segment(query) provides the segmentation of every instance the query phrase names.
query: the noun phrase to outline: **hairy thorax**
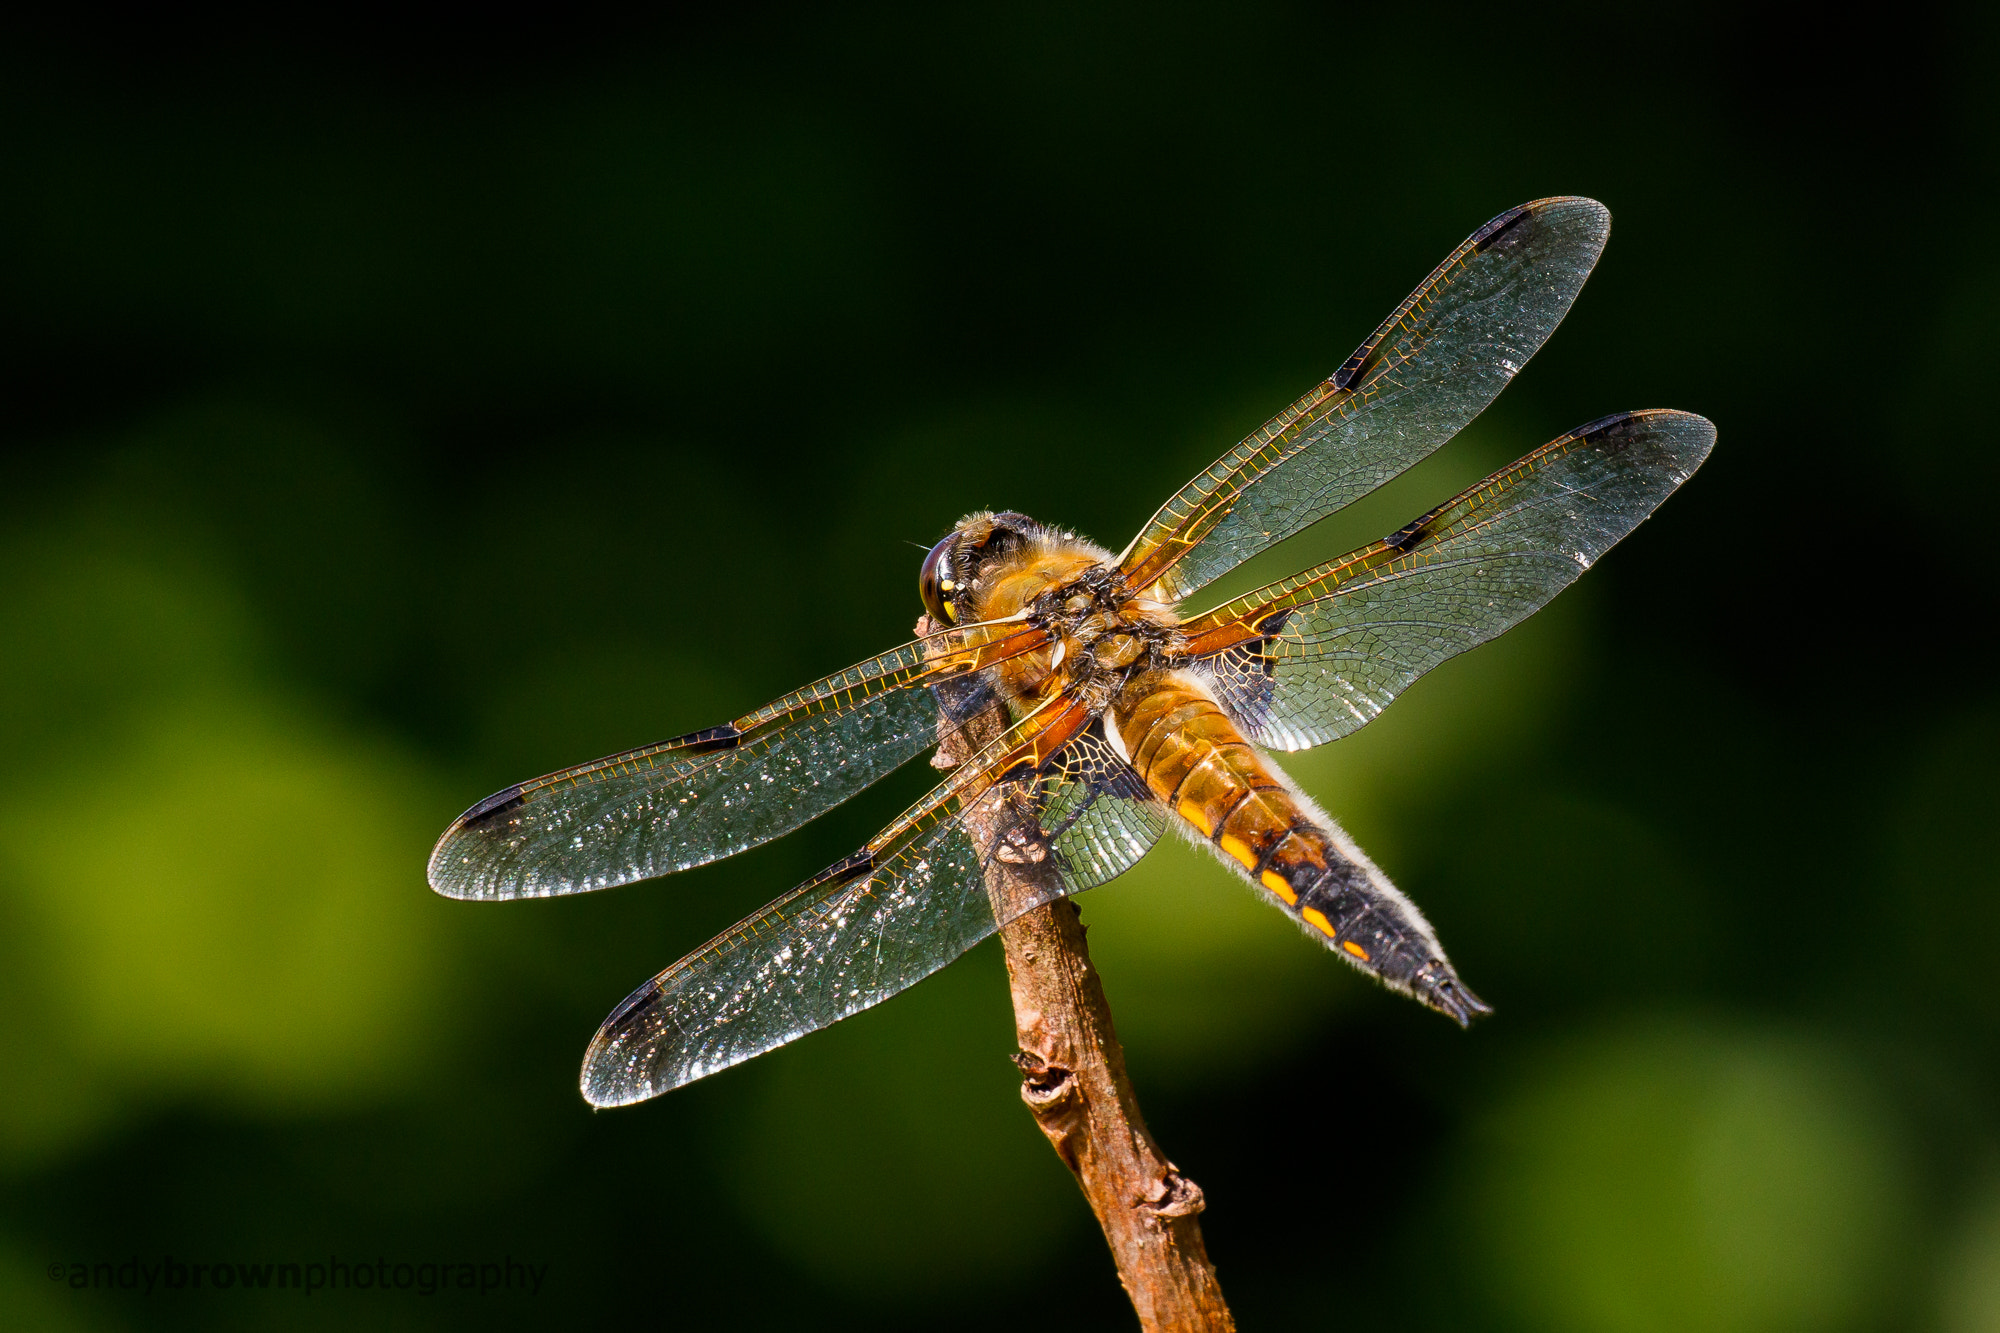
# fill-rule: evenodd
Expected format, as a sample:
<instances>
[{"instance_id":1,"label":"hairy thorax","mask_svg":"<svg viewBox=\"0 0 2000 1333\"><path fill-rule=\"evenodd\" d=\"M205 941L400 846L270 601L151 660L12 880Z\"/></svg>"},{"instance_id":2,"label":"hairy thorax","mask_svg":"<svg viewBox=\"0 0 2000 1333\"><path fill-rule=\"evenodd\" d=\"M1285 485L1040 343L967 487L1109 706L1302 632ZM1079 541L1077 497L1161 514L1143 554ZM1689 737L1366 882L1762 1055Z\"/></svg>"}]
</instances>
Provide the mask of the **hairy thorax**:
<instances>
[{"instance_id":1,"label":"hairy thorax","mask_svg":"<svg viewBox=\"0 0 2000 1333\"><path fill-rule=\"evenodd\" d=\"M1182 648L1177 617L1169 606L1129 594L1118 579L1112 554L1074 535L1008 514L1006 526L996 528L994 515L976 514L957 526L967 552L957 604L963 621L994 621L1020 615L1050 631L1051 646L998 665L997 686L1018 714L1065 690L1074 692L1096 712L1108 707L1126 684L1158 666L1163 658Z\"/></svg>"}]
</instances>

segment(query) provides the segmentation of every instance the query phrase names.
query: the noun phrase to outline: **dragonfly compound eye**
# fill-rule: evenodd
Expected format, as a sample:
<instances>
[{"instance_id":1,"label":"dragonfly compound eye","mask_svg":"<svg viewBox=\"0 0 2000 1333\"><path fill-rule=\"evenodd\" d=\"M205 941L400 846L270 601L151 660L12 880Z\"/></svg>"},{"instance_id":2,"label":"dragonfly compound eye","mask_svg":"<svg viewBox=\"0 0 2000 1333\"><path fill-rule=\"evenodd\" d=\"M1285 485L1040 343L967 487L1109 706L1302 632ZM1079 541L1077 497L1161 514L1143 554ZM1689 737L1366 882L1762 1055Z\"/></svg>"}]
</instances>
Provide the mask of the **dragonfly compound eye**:
<instances>
[{"instance_id":1,"label":"dragonfly compound eye","mask_svg":"<svg viewBox=\"0 0 2000 1333\"><path fill-rule=\"evenodd\" d=\"M961 534L955 530L934 546L927 555L921 567L919 579L920 596L932 621L940 626L957 623L955 596L958 590L955 580L954 552Z\"/></svg>"}]
</instances>

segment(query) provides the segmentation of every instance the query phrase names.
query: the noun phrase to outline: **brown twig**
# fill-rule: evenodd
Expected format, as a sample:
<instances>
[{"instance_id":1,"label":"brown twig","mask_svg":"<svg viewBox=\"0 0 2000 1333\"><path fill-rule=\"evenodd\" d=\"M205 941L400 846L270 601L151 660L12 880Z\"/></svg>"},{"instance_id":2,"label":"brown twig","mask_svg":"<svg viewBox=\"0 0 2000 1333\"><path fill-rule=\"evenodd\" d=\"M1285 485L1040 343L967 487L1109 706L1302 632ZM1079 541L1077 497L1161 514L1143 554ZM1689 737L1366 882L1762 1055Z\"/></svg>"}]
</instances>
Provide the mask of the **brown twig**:
<instances>
[{"instance_id":1,"label":"brown twig","mask_svg":"<svg viewBox=\"0 0 2000 1333\"><path fill-rule=\"evenodd\" d=\"M1206 1204L1202 1191L1163 1155L1144 1123L1098 975L1090 961L1079 910L1060 891L1053 859L1031 855L995 856L987 861L988 890L1000 920L1012 922L1001 929L1017 1027L1023 1099L1063 1163L1073 1172L1103 1231L1123 1285L1145 1330L1163 1333L1227 1333L1235 1327L1206 1252L1197 1216ZM996 700L986 711L961 723L941 719L936 767L949 769L1002 732L1009 721L1005 706ZM976 846L996 846L1012 818L997 794L967 812ZM1043 902L1017 917L1008 904ZM927 620L917 626L920 635L931 629Z\"/></svg>"}]
</instances>

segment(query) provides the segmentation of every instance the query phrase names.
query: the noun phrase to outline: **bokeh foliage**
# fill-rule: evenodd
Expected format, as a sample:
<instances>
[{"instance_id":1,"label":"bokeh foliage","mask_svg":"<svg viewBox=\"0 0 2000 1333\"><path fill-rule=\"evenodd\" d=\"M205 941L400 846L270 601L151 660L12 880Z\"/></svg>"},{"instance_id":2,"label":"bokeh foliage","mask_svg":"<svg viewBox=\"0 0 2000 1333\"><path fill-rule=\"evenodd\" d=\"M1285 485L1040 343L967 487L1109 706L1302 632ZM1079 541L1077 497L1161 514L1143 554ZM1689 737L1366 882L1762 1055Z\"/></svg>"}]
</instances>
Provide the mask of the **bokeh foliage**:
<instances>
[{"instance_id":1,"label":"bokeh foliage","mask_svg":"<svg viewBox=\"0 0 2000 1333\"><path fill-rule=\"evenodd\" d=\"M1279 5L795 10L425 26L340 20L16 24L0 47L0 448L0 1324L41 1328L390 1326L1116 1327L1129 1318L1083 1204L1015 1100L1004 979L990 947L871 1014L640 1110L592 1116L573 1092L581 1048L611 1004L694 943L857 843L926 780L912 770L795 837L667 884L506 908L442 903L421 882L430 839L472 798L531 773L716 721L907 635L918 551L968 508L1010 506L1119 544L1164 495L1338 361L1466 231L1527 197L1587 192L1614 210L1611 248L1573 315L1504 400L1435 460L1231 580L1224 594L1390 529L1499 462L1606 411L1672 405L1714 418L1721 442L1692 484L1545 615L1421 683L1376 725L1287 766L1430 912L1464 974L1501 1012L1469 1035L1364 985L1186 847L1170 845L1083 905L1147 1111L1170 1153L1209 1193L1208 1242L1245 1327L1756 1332L2000 1328L2000 719L1987 391L1996 333L1994 27L1977 13L1909 7L1866 29L1759 7L1310 7ZM195 1258L530 1258L551 1268L540 1296L72 1293L50 1263Z\"/></svg>"}]
</instances>

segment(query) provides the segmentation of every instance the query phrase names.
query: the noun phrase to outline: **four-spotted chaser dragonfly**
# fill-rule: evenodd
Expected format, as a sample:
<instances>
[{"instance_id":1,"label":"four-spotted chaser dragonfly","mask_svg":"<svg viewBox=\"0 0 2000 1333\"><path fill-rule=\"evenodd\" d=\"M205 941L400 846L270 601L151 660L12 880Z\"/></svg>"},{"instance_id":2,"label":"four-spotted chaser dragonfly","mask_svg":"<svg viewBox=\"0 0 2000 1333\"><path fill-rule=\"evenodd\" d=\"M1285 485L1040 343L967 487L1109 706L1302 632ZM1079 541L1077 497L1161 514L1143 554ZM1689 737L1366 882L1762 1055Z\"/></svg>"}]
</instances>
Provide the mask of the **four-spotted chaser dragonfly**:
<instances>
[{"instance_id":1,"label":"four-spotted chaser dragonfly","mask_svg":"<svg viewBox=\"0 0 2000 1333\"><path fill-rule=\"evenodd\" d=\"M948 736L968 757L869 843L683 958L632 994L605 1021L586 1054L581 1089L598 1106L637 1102L737 1063L878 1003L949 963L1022 911L1120 875L1175 822L1338 956L1462 1024L1491 1010L1460 981L1419 909L1262 752L1306 749L1356 731L1423 673L1530 616L1654 510L1709 454L1715 431L1702 417L1657 409L1609 416L1561 436L1377 542L1211 609L1184 614L1181 605L1215 578L1395 477L1457 433L1509 383L1567 312L1606 243L1609 213L1588 198L1548 198L1502 213L1457 247L1337 370L1172 496L1119 555L1014 512L980 512L961 520L922 562L919 586L933 632L721 725L512 786L472 806L443 834L428 865L432 887L450 897L491 900L564 894L628 884L723 858L800 827ZM1037 891L1004 899L990 891L996 862L1037 869ZM1006 705L990 739L970 739L970 718L993 716Z\"/></svg>"}]
</instances>

